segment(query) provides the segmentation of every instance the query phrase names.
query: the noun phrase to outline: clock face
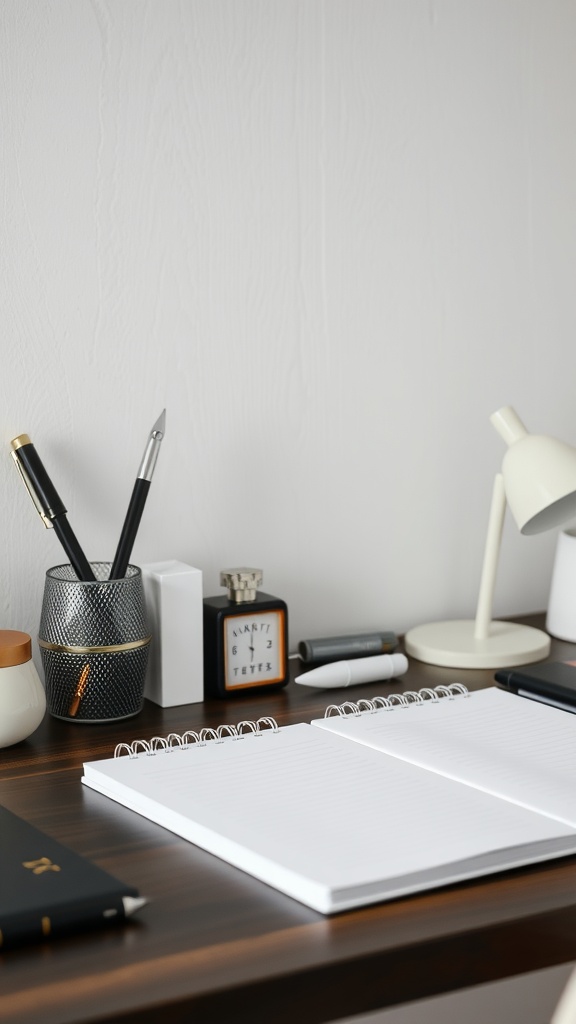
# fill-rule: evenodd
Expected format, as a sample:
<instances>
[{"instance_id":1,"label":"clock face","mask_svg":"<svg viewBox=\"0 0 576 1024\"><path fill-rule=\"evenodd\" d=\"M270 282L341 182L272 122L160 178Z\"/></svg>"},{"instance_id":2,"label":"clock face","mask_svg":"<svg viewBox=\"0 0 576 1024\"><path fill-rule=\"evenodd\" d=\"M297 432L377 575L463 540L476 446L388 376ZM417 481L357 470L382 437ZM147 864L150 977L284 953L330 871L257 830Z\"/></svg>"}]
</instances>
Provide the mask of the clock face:
<instances>
[{"instance_id":1,"label":"clock face","mask_svg":"<svg viewBox=\"0 0 576 1024\"><path fill-rule=\"evenodd\" d=\"M282 682L285 678L286 666L286 653L284 643L285 624L284 611L280 609L261 611L225 617L224 624L225 683L226 691L249 686L258 686Z\"/></svg>"}]
</instances>

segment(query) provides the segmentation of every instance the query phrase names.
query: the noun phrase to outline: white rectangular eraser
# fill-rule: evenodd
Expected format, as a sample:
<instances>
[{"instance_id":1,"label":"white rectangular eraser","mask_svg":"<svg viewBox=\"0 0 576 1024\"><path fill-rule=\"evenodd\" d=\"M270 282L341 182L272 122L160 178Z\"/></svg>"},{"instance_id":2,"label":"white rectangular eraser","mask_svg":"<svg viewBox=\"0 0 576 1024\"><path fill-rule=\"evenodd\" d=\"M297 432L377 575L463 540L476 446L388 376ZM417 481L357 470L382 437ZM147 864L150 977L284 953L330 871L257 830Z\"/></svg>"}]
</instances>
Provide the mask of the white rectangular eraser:
<instances>
[{"instance_id":1,"label":"white rectangular eraser","mask_svg":"<svg viewBox=\"0 0 576 1024\"><path fill-rule=\"evenodd\" d=\"M164 707L200 702L204 698L203 677L203 590L201 570L179 561L171 560L141 566L148 619L152 639L145 688L145 697Z\"/></svg>"}]
</instances>

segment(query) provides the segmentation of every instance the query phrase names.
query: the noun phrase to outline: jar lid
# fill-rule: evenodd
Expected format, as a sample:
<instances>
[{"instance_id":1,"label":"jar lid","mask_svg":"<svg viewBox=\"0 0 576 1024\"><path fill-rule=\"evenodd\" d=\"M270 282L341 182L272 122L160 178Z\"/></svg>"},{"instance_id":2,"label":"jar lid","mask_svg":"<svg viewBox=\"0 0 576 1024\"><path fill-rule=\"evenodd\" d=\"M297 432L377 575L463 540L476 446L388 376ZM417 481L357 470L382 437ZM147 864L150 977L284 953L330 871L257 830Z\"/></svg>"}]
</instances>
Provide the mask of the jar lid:
<instances>
[{"instance_id":1,"label":"jar lid","mask_svg":"<svg viewBox=\"0 0 576 1024\"><path fill-rule=\"evenodd\" d=\"M16 666L24 663L30 660L32 655L31 646L31 637L26 633L15 630L0 630L0 668Z\"/></svg>"}]
</instances>

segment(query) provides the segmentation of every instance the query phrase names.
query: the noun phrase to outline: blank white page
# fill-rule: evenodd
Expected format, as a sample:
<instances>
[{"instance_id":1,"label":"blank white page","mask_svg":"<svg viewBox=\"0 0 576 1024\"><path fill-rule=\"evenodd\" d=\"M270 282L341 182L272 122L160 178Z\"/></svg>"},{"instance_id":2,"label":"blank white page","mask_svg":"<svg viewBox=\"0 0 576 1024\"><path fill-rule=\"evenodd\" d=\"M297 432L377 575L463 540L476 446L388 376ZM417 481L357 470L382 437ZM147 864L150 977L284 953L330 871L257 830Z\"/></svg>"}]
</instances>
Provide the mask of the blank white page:
<instances>
[{"instance_id":1,"label":"blank white page","mask_svg":"<svg viewBox=\"0 0 576 1024\"><path fill-rule=\"evenodd\" d=\"M467 695L422 702L354 715L341 715L314 721L312 725L336 733L462 782L576 826L576 715L491 687Z\"/></svg>"},{"instance_id":2,"label":"blank white page","mask_svg":"<svg viewBox=\"0 0 576 1024\"><path fill-rule=\"evenodd\" d=\"M304 724L252 735L133 758L127 756L85 764L83 782L215 854L323 912L372 901L576 850L576 831L373 750ZM570 837L556 853L519 848L560 836Z\"/></svg>"}]
</instances>

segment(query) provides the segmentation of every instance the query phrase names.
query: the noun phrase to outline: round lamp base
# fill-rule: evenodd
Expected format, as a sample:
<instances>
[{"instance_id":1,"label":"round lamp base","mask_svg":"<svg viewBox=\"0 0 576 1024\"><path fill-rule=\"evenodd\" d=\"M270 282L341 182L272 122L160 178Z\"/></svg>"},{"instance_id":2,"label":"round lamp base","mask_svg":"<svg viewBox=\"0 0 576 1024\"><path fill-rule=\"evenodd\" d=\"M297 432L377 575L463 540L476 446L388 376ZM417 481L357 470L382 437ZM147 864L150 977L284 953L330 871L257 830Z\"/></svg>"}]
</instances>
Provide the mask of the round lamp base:
<instances>
[{"instance_id":1,"label":"round lamp base","mask_svg":"<svg viewBox=\"0 0 576 1024\"><path fill-rule=\"evenodd\" d=\"M454 620L423 625L410 630L405 636L405 650L408 655L426 663L453 668L498 668L530 663L545 659L550 654L551 638L541 630L511 622L495 621L490 622L489 636L483 640L474 637L475 622Z\"/></svg>"}]
</instances>

